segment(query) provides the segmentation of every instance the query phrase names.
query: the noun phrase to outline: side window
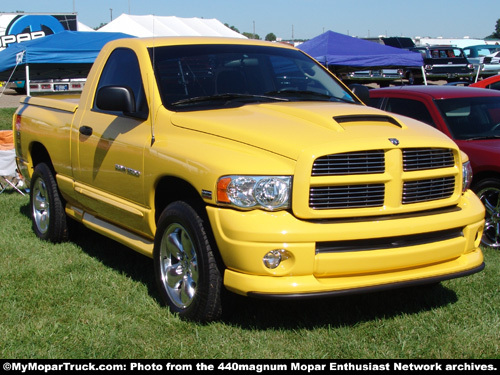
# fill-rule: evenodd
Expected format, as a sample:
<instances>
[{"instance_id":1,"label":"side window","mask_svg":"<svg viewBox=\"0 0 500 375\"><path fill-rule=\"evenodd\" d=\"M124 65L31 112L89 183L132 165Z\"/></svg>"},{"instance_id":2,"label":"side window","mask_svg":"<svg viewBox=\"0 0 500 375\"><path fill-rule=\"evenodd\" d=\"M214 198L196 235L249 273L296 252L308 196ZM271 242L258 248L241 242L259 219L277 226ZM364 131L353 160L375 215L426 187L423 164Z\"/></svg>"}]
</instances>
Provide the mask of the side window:
<instances>
[{"instance_id":1,"label":"side window","mask_svg":"<svg viewBox=\"0 0 500 375\"><path fill-rule=\"evenodd\" d=\"M410 99L389 98L386 108L387 111L410 117L436 127L431 115L425 105L425 104L419 101Z\"/></svg>"},{"instance_id":2,"label":"side window","mask_svg":"<svg viewBox=\"0 0 500 375\"><path fill-rule=\"evenodd\" d=\"M483 48L485 49L480 49L478 52L479 57L483 57L489 55L491 53L489 49Z\"/></svg>"},{"instance_id":3,"label":"side window","mask_svg":"<svg viewBox=\"0 0 500 375\"><path fill-rule=\"evenodd\" d=\"M367 104L372 107L378 108L382 108L383 98L370 98L369 102L364 104Z\"/></svg>"},{"instance_id":4,"label":"side window","mask_svg":"<svg viewBox=\"0 0 500 375\"><path fill-rule=\"evenodd\" d=\"M121 48L112 52L102 72L97 88L97 90L105 86L125 86L131 88L134 94L137 112L143 116L140 117L147 117L148 112L148 108L139 65L136 55L131 49ZM94 104L94 109L97 109L95 103Z\"/></svg>"},{"instance_id":5,"label":"side window","mask_svg":"<svg viewBox=\"0 0 500 375\"><path fill-rule=\"evenodd\" d=\"M496 82L489 85L488 88L498 90L500 90L500 81L498 82Z\"/></svg>"}]
</instances>

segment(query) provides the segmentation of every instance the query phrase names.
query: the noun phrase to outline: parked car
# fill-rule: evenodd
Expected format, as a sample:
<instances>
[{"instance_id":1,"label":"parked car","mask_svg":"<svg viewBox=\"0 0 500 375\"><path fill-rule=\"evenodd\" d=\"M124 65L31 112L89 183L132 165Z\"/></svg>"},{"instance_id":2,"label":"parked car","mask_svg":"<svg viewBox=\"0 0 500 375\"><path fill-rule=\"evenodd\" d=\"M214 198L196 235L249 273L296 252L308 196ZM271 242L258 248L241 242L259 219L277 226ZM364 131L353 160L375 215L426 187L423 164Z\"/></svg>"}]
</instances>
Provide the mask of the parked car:
<instances>
[{"instance_id":1,"label":"parked car","mask_svg":"<svg viewBox=\"0 0 500 375\"><path fill-rule=\"evenodd\" d=\"M499 50L489 55L484 58L485 63L500 64L500 48Z\"/></svg>"},{"instance_id":2,"label":"parked car","mask_svg":"<svg viewBox=\"0 0 500 375\"><path fill-rule=\"evenodd\" d=\"M486 77L500 73L500 64L499 59L497 55L500 55L500 45L476 45L474 46L470 46L463 48L465 55L469 61L469 62L473 64L475 68L475 75L482 77Z\"/></svg>"},{"instance_id":3,"label":"parked car","mask_svg":"<svg viewBox=\"0 0 500 375\"><path fill-rule=\"evenodd\" d=\"M34 80L30 80L29 85L30 93L49 93L72 92L81 92L85 83L86 79L84 78L75 78L71 79L56 79ZM14 81L9 83L7 87L16 91L17 93L25 95L27 94L26 81L21 80L19 81Z\"/></svg>"},{"instance_id":4,"label":"parked car","mask_svg":"<svg viewBox=\"0 0 500 375\"><path fill-rule=\"evenodd\" d=\"M454 46L446 45L440 46L436 45L430 46L416 46L411 38L405 37L391 37L387 38L380 38L385 45L420 53L423 59L425 75L425 80L445 80L449 82L460 80L472 80L474 77L474 66L467 58L463 49ZM421 84L424 80L421 68L408 68L404 70L404 77L408 80L410 84Z\"/></svg>"},{"instance_id":5,"label":"parked car","mask_svg":"<svg viewBox=\"0 0 500 375\"><path fill-rule=\"evenodd\" d=\"M491 89L500 90L500 74L493 76L484 79L480 81L474 83L469 86L473 87L484 88Z\"/></svg>"},{"instance_id":6,"label":"parked car","mask_svg":"<svg viewBox=\"0 0 500 375\"><path fill-rule=\"evenodd\" d=\"M470 80L474 77L474 66L469 62L461 48L449 46L425 46L423 47L415 47L409 48L410 51L419 52L423 57L425 76L426 80L437 80L456 81L461 79ZM415 84L422 83L424 79L422 75L422 70L418 68L407 68L405 71L405 76L411 84Z\"/></svg>"},{"instance_id":7,"label":"parked car","mask_svg":"<svg viewBox=\"0 0 500 375\"><path fill-rule=\"evenodd\" d=\"M500 92L496 90L490 90L478 88L442 85L444 86L409 86L375 89L369 90L370 99L369 104L374 107L416 119L435 127L454 139L460 148L467 153L471 161L473 172L472 188L486 207L486 224L482 244L496 248L500 248Z\"/></svg>"}]
</instances>

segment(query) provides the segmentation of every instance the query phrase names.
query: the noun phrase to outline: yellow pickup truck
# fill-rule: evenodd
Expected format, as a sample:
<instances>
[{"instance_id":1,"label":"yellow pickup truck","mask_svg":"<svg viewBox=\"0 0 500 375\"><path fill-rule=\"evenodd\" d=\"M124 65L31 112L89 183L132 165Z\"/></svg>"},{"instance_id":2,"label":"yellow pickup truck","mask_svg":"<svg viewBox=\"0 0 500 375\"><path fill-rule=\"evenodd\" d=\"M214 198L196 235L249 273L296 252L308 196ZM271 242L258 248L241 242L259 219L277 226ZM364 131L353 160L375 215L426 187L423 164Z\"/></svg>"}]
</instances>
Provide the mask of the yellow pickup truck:
<instances>
[{"instance_id":1,"label":"yellow pickup truck","mask_svg":"<svg viewBox=\"0 0 500 375\"><path fill-rule=\"evenodd\" d=\"M470 164L453 141L424 123L365 106L359 98L312 58L289 46L251 40L183 37L144 39L122 39L106 44L95 62L80 98L24 97L13 119L18 168L30 183L30 203L34 232L42 239L56 242L67 240L70 221L76 221L153 259L158 287L164 303L182 318L206 322L221 317L223 288L242 295L273 299L333 296L436 282L479 272L484 266L480 244L484 223L484 206L468 188L471 177Z\"/></svg>"}]
</instances>

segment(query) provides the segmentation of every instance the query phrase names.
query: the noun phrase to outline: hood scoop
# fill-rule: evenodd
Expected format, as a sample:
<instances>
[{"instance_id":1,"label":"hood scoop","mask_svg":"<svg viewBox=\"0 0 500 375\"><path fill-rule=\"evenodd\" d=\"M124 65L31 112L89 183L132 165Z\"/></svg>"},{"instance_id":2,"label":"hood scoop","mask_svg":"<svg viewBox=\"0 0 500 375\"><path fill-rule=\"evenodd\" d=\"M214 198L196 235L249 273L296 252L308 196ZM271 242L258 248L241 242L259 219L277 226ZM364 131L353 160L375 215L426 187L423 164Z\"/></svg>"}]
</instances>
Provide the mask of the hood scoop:
<instances>
[{"instance_id":1,"label":"hood scoop","mask_svg":"<svg viewBox=\"0 0 500 375\"><path fill-rule=\"evenodd\" d=\"M376 123L378 124L383 123L387 123L398 126L399 128L403 128L402 124L394 118L390 116L384 115L363 114L361 115L350 115L334 116L333 118L336 122L340 124L353 125L356 123Z\"/></svg>"}]
</instances>

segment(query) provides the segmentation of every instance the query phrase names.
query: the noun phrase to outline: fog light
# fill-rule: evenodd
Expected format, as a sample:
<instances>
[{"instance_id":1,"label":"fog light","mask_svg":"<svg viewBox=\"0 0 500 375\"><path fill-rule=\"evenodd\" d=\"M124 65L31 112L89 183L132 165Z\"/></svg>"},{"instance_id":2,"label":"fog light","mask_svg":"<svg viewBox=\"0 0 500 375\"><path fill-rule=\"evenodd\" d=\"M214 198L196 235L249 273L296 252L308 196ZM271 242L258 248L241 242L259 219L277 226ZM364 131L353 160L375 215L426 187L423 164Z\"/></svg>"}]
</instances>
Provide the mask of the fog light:
<instances>
[{"instance_id":1,"label":"fog light","mask_svg":"<svg viewBox=\"0 0 500 375\"><path fill-rule=\"evenodd\" d=\"M284 250L273 250L269 252L262 258L265 266L270 269L274 269L277 268L280 264L282 260L282 252L284 252Z\"/></svg>"}]
</instances>

